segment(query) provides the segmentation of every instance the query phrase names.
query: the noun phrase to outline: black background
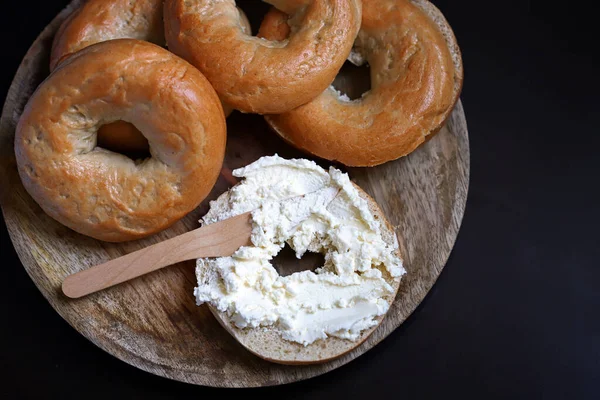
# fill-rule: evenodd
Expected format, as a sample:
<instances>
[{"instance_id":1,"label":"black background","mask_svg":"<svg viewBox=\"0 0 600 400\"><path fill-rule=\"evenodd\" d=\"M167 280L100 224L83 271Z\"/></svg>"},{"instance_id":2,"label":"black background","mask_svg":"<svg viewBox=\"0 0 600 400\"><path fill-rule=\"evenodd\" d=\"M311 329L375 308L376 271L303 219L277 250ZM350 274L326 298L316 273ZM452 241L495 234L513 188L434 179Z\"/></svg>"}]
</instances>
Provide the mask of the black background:
<instances>
[{"instance_id":1,"label":"black background","mask_svg":"<svg viewBox=\"0 0 600 400\"><path fill-rule=\"evenodd\" d=\"M471 180L466 212L456 246L438 282L408 321L372 350L351 363L325 375L292 385L254 390L258 395L274 395L287 399L385 395L400 398L507 398L600 399L600 219L598 150L600 138L597 122L599 115L598 42L591 11L581 2L436 0L435 4L443 11L453 27L464 55L465 81L462 97L469 127L471 150ZM1 311L0 398L136 398L155 399L219 394L227 392L174 382L137 370L98 349L64 322L43 298L22 268L1 221ZM2 53L0 91L2 100L24 53L45 25L67 4L67 0L2 1ZM248 395L235 389L233 395Z\"/></svg>"}]
</instances>

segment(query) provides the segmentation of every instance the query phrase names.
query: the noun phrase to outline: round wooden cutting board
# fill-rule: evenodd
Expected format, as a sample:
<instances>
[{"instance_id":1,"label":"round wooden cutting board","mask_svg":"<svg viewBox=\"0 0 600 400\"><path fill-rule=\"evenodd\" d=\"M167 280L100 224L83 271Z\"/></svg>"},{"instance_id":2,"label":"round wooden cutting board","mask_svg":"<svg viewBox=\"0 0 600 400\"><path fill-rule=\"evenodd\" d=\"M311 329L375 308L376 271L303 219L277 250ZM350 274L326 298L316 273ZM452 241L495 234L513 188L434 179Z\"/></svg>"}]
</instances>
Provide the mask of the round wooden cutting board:
<instances>
[{"instance_id":1,"label":"round wooden cutting board","mask_svg":"<svg viewBox=\"0 0 600 400\"><path fill-rule=\"evenodd\" d=\"M429 141L407 157L373 168L343 168L353 180L375 199L396 229L407 271L394 304L382 323L364 343L343 357L327 363L313 366L287 366L270 363L250 354L223 329L205 306L195 306L193 291L195 285L194 262L175 265L82 299L70 300L60 290L63 279L70 274L198 227L198 219L208 210L208 203L235 183L229 172L266 155L278 154L283 157L308 157L290 148L270 131L261 116L235 113L228 120L228 146L222 176L205 202L189 215L169 229L146 239L120 244L104 243L73 232L48 217L26 192L18 177L13 148L15 127L29 96L48 74L48 59L52 38L59 25L81 1L77 0L55 18L34 43L26 55L10 88L0 121L1 203L8 230L21 261L31 278L56 311L79 332L99 347L123 361L156 375L194 384L221 387L252 387L284 384L320 375L347 363L369 350L393 331L412 313L434 284L449 256L461 224L468 190L469 158L468 134L462 104L458 103L445 127Z\"/></svg>"}]
</instances>

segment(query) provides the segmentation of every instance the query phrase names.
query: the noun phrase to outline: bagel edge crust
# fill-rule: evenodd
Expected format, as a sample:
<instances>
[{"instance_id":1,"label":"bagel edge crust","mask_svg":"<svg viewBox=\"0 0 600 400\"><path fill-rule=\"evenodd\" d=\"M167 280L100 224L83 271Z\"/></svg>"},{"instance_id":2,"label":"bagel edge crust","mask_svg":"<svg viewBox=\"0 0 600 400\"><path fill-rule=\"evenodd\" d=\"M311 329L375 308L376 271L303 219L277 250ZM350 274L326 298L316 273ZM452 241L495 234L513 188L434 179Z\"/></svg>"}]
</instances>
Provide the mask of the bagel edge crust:
<instances>
[{"instance_id":1,"label":"bagel edge crust","mask_svg":"<svg viewBox=\"0 0 600 400\"><path fill-rule=\"evenodd\" d=\"M71 55L92 44L114 39L126 38L144 40L161 46L165 44L163 21L163 15L162 0L134 0L133 4L128 0L88 0L70 14L68 18L61 24L52 42L50 61L50 70L52 71L62 62Z\"/></svg>"}]
</instances>

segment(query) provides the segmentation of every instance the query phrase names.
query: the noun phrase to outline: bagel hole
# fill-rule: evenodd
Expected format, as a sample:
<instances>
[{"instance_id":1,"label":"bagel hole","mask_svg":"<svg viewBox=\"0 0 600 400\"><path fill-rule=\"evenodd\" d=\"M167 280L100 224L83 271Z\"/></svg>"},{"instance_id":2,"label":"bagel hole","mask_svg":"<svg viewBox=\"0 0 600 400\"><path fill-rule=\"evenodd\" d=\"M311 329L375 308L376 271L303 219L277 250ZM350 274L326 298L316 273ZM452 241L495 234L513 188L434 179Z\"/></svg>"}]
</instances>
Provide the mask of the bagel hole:
<instances>
[{"instance_id":1,"label":"bagel hole","mask_svg":"<svg viewBox=\"0 0 600 400\"><path fill-rule=\"evenodd\" d=\"M97 133L97 146L110 151L124 155L135 161L141 159L149 158L151 155L148 141L144 136L133 124L123 121L116 121L111 123L105 124L100 127Z\"/></svg>"},{"instance_id":2,"label":"bagel hole","mask_svg":"<svg viewBox=\"0 0 600 400\"><path fill-rule=\"evenodd\" d=\"M300 259L297 258L294 250L286 244L282 250L273 258L272 263L280 276L288 276L294 273L304 271L314 271L324 265L325 259L322 254L307 251Z\"/></svg>"},{"instance_id":3,"label":"bagel hole","mask_svg":"<svg viewBox=\"0 0 600 400\"><path fill-rule=\"evenodd\" d=\"M360 66L357 66L349 61L346 61L341 68L332 85L337 91L346 96L351 100L360 99L363 94L371 90L371 82L370 69L368 63L366 63Z\"/></svg>"},{"instance_id":4,"label":"bagel hole","mask_svg":"<svg viewBox=\"0 0 600 400\"><path fill-rule=\"evenodd\" d=\"M246 15L250 24L251 28L251 35L256 37L261 24L264 17L272 6L265 2L258 2L255 0L237 0L236 3L237 7L243 11Z\"/></svg>"}]
</instances>

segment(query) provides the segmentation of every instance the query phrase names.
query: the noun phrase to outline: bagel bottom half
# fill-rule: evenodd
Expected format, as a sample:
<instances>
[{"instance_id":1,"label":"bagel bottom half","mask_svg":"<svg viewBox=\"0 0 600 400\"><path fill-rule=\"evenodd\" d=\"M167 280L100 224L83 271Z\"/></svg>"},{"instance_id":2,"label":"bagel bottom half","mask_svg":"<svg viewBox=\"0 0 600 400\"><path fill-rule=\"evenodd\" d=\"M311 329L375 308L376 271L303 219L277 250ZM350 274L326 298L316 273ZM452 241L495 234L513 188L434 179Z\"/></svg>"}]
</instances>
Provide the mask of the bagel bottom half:
<instances>
[{"instance_id":1,"label":"bagel bottom half","mask_svg":"<svg viewBox=\"0 0 600 400\"><path fill-rule=\"evenodd\" d=\"M363 331L358 339L351 341L334 337L329 337L324 340L320 340L306 346L285 340L275 331L269 328L259 329L241 329L236 327L225 313L218 311L214 306L208 306L211 312L222 326L231 334L248 350L255 355L271 362L290 365L303 365L323 363L338 358L360 346L375 330L383 322L385 315L377 317L377 325ZM357 187L361 197L369 201L369 207L374 216L382 222L382 234L385 242L390 246L394 243L396 235L394 230L390 223L385 217L382 211L373 199L365 192ZM393 293L382 298L391 306L398 292L400 281L392 278L385 269L381 269L384 278L393 289ZM401 253L397 249L396 253L399 258Z\"/></svg>"},{"instance_id":2,"label":"bagel bottom half","mask_svg":"<svg viewBox=\"0 0 600 400\"><path fill-rule=\"evenodd\" d=\"M345 233L341 242L330 237L327 228L323 236L310 228L313 222L308 222L309 230L292 228L294 233L277 227L276 232L285 232L274 243L284 240L295 252L306 250L325 255L325 267L315 273L297 272L289 276L274 275L272 268L253 259L266 251L272 254L271 241L263 242L259 240L236 256L220 260L200 259L197 265L198 288L194 292L200 304L206 304L222 326L253 354L272 362L284 364L312 364L324 362L341 356L357 347L369 337L384 319L396 296L404 270L401 265L401 256L395 231L375 201L351 180L335 197L342 196L341 201L328 203L327 210L347 217L342 219L334 218L335 229ZM260 186L257 192L242 181L212 202L203 223L211 222L246 211L245 207L262 208L255 221L265 221L262 206L273 198L287 198L285 184L274 183ZM318 174L308 174L305 181L289 178L291 190L306 193L318 193L320 187L337 188L337 183L327 183L321 187ZM363 270L354 255L346 260L344 246L351 246L369 266ZM266 179L284 180L279 165L267 164L268 174L279 177ZM360 243L376 243L379 239L385 244L380 253L368 250ZM260 173L251 168L242 172L246 180L259 180ZM315 321L310 306L303 302L308 298L319 307ZM376 221L378 239L373 239L372 232L367 221ZM279 221L293 215L293 208L285 208ZM257 222L257 231L274 232L267 225ZM362 314L366 308L372 311L376 303L380 314ZM373 280L365 277L371 273L382 274ZM328 215L317 213L312 221L322 221L318 215ZM340 210L340 204L348 204L348 210ZM247 195L252 205L241 199ZM358 242L354 242L351 235L357 235ZM354 282L347 286L338 282ZM371 214L366 217L363 213L365 209ZM307 164L292 168L303 169ZM257 326L258 321L269 321ZM288 288L283 295L281 287Z\"/></svg>"}]
</instances>

